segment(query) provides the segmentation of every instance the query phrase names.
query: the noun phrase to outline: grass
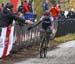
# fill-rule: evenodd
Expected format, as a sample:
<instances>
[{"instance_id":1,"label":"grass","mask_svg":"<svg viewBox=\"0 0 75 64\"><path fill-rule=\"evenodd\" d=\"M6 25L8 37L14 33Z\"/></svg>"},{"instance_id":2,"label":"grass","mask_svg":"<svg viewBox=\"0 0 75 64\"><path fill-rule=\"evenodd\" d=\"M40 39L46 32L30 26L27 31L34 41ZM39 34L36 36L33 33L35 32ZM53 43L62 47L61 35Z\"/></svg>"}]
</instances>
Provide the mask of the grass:
<instances>
[{"instance_id":1,"label":"grass","mask_svg":"<svg viewBox=\"0 0 75 64\"><path fill-rule=\"evenodd\" d=\"M75 40L75 34L67 34L67 35L60 37L55 38L54 41L56 41L58 43L63 43L71 40Z\"/></svg>"},{"instance_id":2,"label":"grass","mask_svg":"<svg viewBox=\"0 0 75 64\"><path fill-rule=\"evenodd\" d=\"M75 34L67 34L67 35L59 37L57 37L53 40L50 40L50 41L49 45L51 49L57 48L55 47L62 43L66 43L64 42L75 40Z\"/></svg>"}]
</instances>

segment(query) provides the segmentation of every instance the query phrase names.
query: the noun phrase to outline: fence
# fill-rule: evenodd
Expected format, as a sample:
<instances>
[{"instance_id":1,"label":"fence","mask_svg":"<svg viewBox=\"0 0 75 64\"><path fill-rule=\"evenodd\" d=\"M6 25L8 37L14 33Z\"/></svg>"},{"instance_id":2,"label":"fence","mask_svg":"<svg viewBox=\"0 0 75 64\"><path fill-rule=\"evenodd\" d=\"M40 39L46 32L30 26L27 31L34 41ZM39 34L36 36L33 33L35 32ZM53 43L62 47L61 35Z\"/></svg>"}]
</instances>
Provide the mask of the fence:
<instances>
[{"instance_id":1,"label":"fence","mask_svg":"<svg viewBox=\"0 0 75 64\"><path fill-rule=\"evenodd\" d=\"M15 32L14 32L15 38L16 40L15 40L14 47L13 47L13 51L15 49L16 51L23 48L27 48L33 46L33 45L38 45L40 43L40 32L39 32L39 29L38 29L39 27L36 27L29 31L27 29L31 25L19 26L19 25L17 25L15 26L16 28L15 28ZM16 50L16 49L18 49ZM16 47L16 48L15 48Z\"/></svg>"},{"instance_id":2,"label":"fence","mask_svg":"<svg viewBox=\"0 0 75 64\"><path fill-rule=\"evenodd\" d=\"M64 19L58 22L58 29L56 35L57 36L63 36L69 33L74 33L75 31L75 27L74 29L75 25L75 19ZM64 21L63 22L63 20L64 20Z\"/></svg>"},{"instance_id":3,"label":"fence","mask_svg":"<svg viewBox=\"0 0 75 64\"><path fill-rule=\"evenodd\" d=\"M33 29L29 31L27 31L27 27L28 29L29 25L22 26L16 25L15 28L16 26L15 31L15 37L16 35L15 39L16 39L14 44L15 44L13 48L14 51L14 48L16 50L17 49L18 50L22 48L26 48L31 47L34 45L39 45L40 41L40 31L39 30L40 26L36 27ZM65 19L58 21L58 29L56 35L56 37L63 36L69 33L74 33L75 31L74 26L75 28L75 19L66 19L64 20ZM15 47L16 47L17 48L15 48Z\"/></svg>"}]
</instances>

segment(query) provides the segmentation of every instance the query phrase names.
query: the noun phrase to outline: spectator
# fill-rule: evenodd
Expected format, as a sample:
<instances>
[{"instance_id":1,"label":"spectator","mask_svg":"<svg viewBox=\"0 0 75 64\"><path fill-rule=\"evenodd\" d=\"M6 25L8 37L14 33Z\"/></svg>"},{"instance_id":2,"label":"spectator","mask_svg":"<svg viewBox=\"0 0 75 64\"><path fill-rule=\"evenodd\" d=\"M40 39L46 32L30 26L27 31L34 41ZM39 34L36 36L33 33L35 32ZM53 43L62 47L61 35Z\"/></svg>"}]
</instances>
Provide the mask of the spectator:
<instances>
[{"instance_id":1,"label":"spectator","mask_svg":"<svg viewBox=\"0 0 75 64\"><path fill-rule=\"evenodd\" d=\"M23 6L24 11L25 13L29 12L29 9L27 1L24 1L22 6Z\"/></svg>"},{"instance_id":2,"label":"spectator","mask_svg":"<svg viewBox=\"0 0 75 64\"><path fill-rule=\"evenodd\" d=\"M67 18L75 18L75 13L73 7L69 12L67 16L69 17Z\"/></svg>"},{"instance_id":3,"label":"spectator","mask_svg":"<svg viewBox=\"0 0 75 64\"><path fill-rule=\"evenodd\" d=\"M58 15L60 11L59 5L58 7L56 4L53 4L49 9L51 15L53 20L53 24L52 22L53 26L52 24L53 32L54 33L56 33L58 25L59 24L55 21L58 19Z\"/></svg>"},{"instance_id":4,"label":"spectator","mask_svg":"<svg viewBox=\"0 0 75 64\"><path fill-rule=\"evenodd\" d=\"M2 11L4 7L4 3L2 3L0 7L0 11Z\"/></svg>"},{"instance_id":5,"label":"spectator","mask_svg":"<svg viewBox=\"0 0 75 64\"><path fill-rule=\"evenodd\" d=\"M60 20L65 19L64 11L60 11L58 16L58 20L59 18Z\"/></svg>"},{"instance_id":6,"label":"spectator","mask_svg":"<svg viewBox=\"0 0 75 64\"><path fill-rule=\"evenodd\" d=\"M65 18L67 18L68 12L66 9L64 13Z\"/></svg>"},{"instance_id":7,"label":"spectator","mask_svg":"<svg viewBox=\"0 0 75 64\"><path fill-rule=\"evenodd\" d=\"M43 3L43 11L44 13L47 9L48 11L48 0L44 0Z\"/></svg>"},{"instance_id":8,"label":"spectator","mask_svg":"<svg viewBox=\"0 0 75 64\"><path fill-rule=\"evenodd\" d=\"M23 6L23 2L21 2L21 4L18 8L18 12L24 13L24 10L22 4Z\"/></svg>"},{"instance_id":9,"label":"spectator","mask_svg":"<svg viewBox=\"0 0 75 64\"><path fill-rule=\"evenodd\" d=\"M11 3L7 3L3 10L3 12L0 12L0 27L7 27L12 25L13 20L15 20L19 21L19 24L22 25L25 23L33 24L32 23L30 20L26 20L20 17L19 17L12 12L13 6Z\"/></svg>"},{"instance_id":10,"label":"spectator","mask_svg":"<svg viewBox=\"0 0 75 64\"><path fill-rule=\"evenodd\" d=\"M33 12L32 6L32 2L33 1L29 0L28 7L29 7L29 11L32 12Z\"/></svg>"},{"instance_id":11,"label":"spectator","mask_svg":"<svg viewBox=\"0 0 75 64\"><path fill-rule=\"evenodd\" d=\"M4 8L4 3L2 3L2 8Z\"/></svg>"},{"instance_id":12,"label":"spectator","mask_svg":"<svg viewBox=\"0 0 75 64\"><path fill-rule=\"evenodd\" d=\"M52 4L54 5L50 7L49 10L51 14L51 16L54 18L52 19L57 19L58 15L60 11L60 9L57 5L56 7L56 4Z\"/></svg>"}]
</instances>

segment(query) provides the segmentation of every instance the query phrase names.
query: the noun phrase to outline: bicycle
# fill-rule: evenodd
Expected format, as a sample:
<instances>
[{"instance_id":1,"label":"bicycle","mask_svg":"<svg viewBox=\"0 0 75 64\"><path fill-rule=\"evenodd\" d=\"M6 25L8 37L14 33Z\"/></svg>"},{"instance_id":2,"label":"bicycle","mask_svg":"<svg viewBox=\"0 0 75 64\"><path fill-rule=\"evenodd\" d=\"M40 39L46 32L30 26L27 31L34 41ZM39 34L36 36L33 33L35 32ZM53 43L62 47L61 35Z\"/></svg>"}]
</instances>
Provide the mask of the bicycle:
<instances>
[{"instance_id":1,"label":"bicycle","mask_svg":"<svg viewBox=\"0 0 75 64\"><path fill-rule=\"evenodd\" d=\"M50 30L42 30L41 33L41 37L40 50L40 58L44 58L42 57L46 58L48 46L49 41L50 37L50 34L53 32Z\"/></svg>"}]
</instances>

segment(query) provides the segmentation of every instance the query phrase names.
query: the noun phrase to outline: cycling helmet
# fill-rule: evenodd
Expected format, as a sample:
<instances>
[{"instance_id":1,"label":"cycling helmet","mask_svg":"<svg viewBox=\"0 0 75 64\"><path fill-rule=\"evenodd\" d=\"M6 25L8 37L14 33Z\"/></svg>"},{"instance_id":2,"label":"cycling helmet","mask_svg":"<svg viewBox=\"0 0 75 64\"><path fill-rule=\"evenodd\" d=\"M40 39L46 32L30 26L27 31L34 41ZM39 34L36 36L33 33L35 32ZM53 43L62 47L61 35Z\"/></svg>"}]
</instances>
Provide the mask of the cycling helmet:
<instances>
[{"instance_id":1,"label":"cycling helmet","mask_svg":"<svg viewBox=\"0 0 75 64\"><path fill-rule=\"evenodd\" d=\"M50 14L50 13L47 9L44 13L44 15L49 16Z\"/></svg>"}]
</instances>

